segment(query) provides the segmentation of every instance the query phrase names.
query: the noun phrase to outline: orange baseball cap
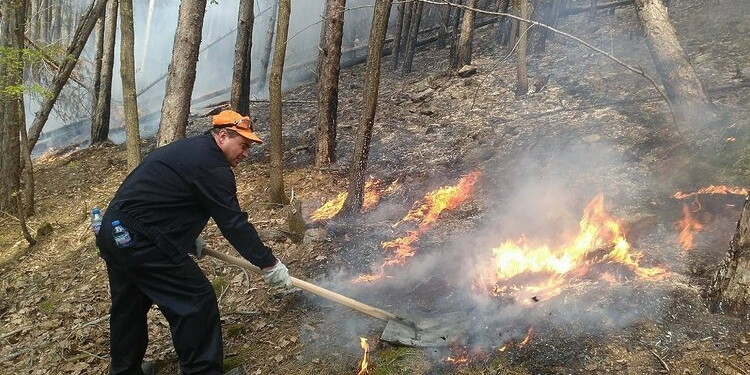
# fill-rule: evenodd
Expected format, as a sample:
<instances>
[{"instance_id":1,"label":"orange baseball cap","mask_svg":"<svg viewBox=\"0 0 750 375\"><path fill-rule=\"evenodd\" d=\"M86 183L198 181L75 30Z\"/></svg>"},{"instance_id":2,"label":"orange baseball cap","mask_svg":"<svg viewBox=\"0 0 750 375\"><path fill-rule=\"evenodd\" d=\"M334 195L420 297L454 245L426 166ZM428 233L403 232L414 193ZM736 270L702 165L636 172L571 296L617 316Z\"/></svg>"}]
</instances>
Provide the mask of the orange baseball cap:
<instances>
[{"instance_id":1,"label":"orange baseball cap","mask_svg":"<svg viewBox=\"0 0 750 375\"><path fill-rule=\"evenodd\" d=\"M212 124L214 127L231 129L235 131L243 137L251 141L262 144L264 142L253 132L252 123L248 116L243 116L236 112L231 110L224 110L212 117Z\"/></svg>"}]
</instances>

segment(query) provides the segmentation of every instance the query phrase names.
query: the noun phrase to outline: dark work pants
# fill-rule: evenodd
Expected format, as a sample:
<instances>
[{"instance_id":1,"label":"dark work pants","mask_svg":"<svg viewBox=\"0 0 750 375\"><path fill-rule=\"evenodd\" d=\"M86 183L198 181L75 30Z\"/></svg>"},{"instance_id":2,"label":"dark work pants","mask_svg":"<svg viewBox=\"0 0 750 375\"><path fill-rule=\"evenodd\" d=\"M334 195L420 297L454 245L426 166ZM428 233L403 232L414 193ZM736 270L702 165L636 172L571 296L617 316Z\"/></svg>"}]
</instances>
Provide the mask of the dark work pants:
<instances>
[{"instance_id":1,"label":"dark work pants","mask_svg":"<svg viewBox=\"0 0 750 375\"><path fill-rule=\"evenodd\" d=\"M203 375L222 374L223 362L223 350L220 320L215 292L205 275L192 258L186 257L179 263L175 263L143 236L131 231L135 243L133 247L122 249L115 246L111 236L111 229L107 222L102 228L97 243L107 266L112 303L110 321L110 354L111 358L110 375L141 375L140 367L148 344L147 313L154 302L169 323L174 346L178 355L182 374L199 374Z\"/></svg>"}]
</instances>

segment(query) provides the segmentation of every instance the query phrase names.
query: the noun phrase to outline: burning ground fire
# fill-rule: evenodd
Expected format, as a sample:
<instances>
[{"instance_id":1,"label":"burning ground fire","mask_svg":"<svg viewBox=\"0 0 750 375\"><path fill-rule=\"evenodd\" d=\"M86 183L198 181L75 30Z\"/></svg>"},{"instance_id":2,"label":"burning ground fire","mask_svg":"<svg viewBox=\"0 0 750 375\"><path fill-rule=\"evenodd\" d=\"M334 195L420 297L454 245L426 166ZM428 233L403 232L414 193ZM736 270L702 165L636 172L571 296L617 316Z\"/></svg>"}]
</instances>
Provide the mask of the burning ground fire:
<instances>
[{"instance_id":1,"label":"burning ground fire","mask_svg":"<svg viewBox=\"0 0 750 375\"><path fill-rule=\"evenodd\" d=\"M613 218L604 210L604 195L600 194L587 205L579 223L580 229L579 234L568 244L554 248L548 245L532 246L524 239L513 241L509 240L492 250L494 257L475 282L475 288L488 291L491 296L511 297L524 304L528 304L560 294L565 286L576 279L593 277L591 270L607 265L606 269L611 269L612 265L628 270L636 276L646 278L658 278L667 272L660 267L646 268L639 265L642 254L632 251L618 221ZM602 281L609 282L618 279L617 275L605 270L596 276Z\"/></svg>"},{"instance_id":2,"label":"burning ground fire","mask_svg":"<svg viewBox=\"0 0 750 375\"><path fill-rule=\"evenodd\" d=\"M360 345L363 351L363 356L362 360L360 364L360 369L357 375L364 375L368 373L369 359L369 345L366 338L360 337Z\"/></svg>"},{"instance_id":3,"label":"burning ground fire","mask_svg":"<svg viewBox=\"0 0 750 375\"><path fill-rule=\"evenodd\" d=\"M385 188L382 187L383 183L381 181L370 178L365 184L364 189L364 197L362 209L365 212L377 206L382 196L394 192L400 185L398 179L394 181ZM316 221L330 219L341 209L348 193L345 191L340 193L333 199L327 202L310 214L310 219Z\"/></svg>"},{"instance_id":4,"label":"burning ground fire","mask_svg":"<svg viewBox=\"0 0 750 375\"><path fill-rule=\"evenodd\" d=\"M356 281L361 282L370 282L380 279L384 274L387 267L394 265L402 265L409 258L415 255L414 244L424 232L430 229L443 211L455 209L471 196L474 186L481 174L477 172L472 172L461 178L457 185L441 187L425 195L421 201L415 202L412 208L398 223L394 224L394 228L406 222L418 222L416 229L408 231L406 236L394 240L381 243L383 250L393 250L392 254L381 264L378 274L360 275Z\"/></svg>"},{"instance_id":5,"label":"burning ground fire","mask_svg":"<svg viewBox=\"0 0 750 375\"><path fill-rule=\"evenodd\" d=\"M734 187L711 185L692 192L683 192L679 191L673 195L674 199L681 200L689 198L694 198L690 204L684 203L682 207L683 218L677 224L680 230L678 241L684 251L692 250L695 246L695 235L705 229L704 225L696 219L694 214L702 210L702 206L700 199L700 195L728 195L728 194L748 196L748 189L739 187Z\"/></svg>"}]
</instances>

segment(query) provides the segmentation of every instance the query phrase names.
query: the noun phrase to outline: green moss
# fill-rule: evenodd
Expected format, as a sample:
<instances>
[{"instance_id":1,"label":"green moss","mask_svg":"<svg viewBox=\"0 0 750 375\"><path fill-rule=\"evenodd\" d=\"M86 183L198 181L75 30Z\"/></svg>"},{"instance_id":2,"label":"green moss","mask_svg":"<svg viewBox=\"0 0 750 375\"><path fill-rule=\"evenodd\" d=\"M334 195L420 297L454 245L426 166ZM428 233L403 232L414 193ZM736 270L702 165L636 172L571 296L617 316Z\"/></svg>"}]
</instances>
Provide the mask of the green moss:
<instances>
[{"instance_id":1,"label":"green moss","mask_svg":"<svg viewBox=\"0 0 750 375\"><path fill-rule=\"evenodd\" d=\"M242 324L229 324L224 326L224 330L228 338L229 337L235 337L241 335L245 330L244 331L245 326Z\"/></svg>"},{"instance_id":2,"label":"green moss","mask_svg":"<svg viewBox=\"0 0 750 375\"><path fill-rule=\"evenodd\" d=\"M212 285L217 297L221 296L222 292L228 287L228 282L225 277L219 276L218 276L213 279L212 284Z\"/></svg>"},{"instance_id":3,"label":"green moss","mask_svg":"<svg viewBox=\"0 0 750 375\"><path fill-rule=\"evenodd\" d=\"M48 315L55 311L56 303L50 299L46 299L44 300L38 304L37 309L42 313L46 315Z\"/></svg>"},{"instance_id":4,"label":"green moss","mask_svg":"<svg viewBox=\"0 0 750 375\"><path fill-rule=\"evenodd\" d=\"M373 365L373 375L398 375L419 374L424 372L430 365L421 350L409 347L391 347L378 350L371 358Z\"/></svg>"}]
</instances>

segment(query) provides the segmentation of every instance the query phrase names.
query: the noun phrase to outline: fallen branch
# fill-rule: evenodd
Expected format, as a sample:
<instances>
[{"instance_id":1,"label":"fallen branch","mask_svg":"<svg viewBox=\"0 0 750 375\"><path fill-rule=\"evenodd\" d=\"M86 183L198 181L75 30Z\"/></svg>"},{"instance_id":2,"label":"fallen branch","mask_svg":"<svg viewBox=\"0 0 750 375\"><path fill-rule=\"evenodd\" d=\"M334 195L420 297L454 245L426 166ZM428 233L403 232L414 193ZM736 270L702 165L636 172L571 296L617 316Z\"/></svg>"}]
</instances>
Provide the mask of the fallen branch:
<instances>
[{"instance_id":1,"label":"fallen branch","mask_svg":"<svg viewBox=\"0 0 750 375\"><path fill-rule=\"evenodd\" d=\"M667 372L669 372L670 371L669 367L666 362L662 359L662 357L658 355L658 353L654 350L652 348L651 352L659 361L660 363L666 371Z\"/></svg>"},{"instance_id":2,"label":"fallen branch","mask_svg":"<svg viewBox=\"0 0 750 375\"><path fill-rule=\"evenodd\" d=\"M18 333L25 330L32 328L31 326L26 326L19 328L10 332L0 335L0 341L1 341Z\"/></svg>"}]
</instances>

